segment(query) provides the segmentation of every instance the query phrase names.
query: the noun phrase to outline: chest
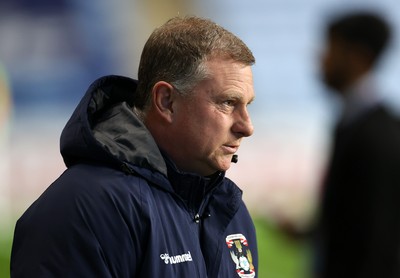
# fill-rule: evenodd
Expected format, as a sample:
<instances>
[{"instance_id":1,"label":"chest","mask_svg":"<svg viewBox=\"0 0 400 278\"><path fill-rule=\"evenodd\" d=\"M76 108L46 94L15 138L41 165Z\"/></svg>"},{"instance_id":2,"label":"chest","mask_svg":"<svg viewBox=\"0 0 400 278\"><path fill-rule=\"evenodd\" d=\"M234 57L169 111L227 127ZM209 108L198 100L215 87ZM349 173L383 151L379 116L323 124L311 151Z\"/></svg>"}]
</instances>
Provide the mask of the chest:
<instances>
[{"instance_id":1,"label":"chest","mask_svg":"<svg viewBox=\"0 0 400 278\"><path fill-rule=\"evenodd\" d=\"M255 271L253 255L256 251L255 242L248 243L248 238L253 239L251 227L242 219L246 218L241 209L234 211L225 211L220 207L214 204L212 200L200 211L200 218L196 219L192 212L188 211L182 203L170 196L161 198L156 197L149 200L146 205L148 210L144 218L143 242L142 273L147 277L256 277L252 275ZM208 215L203 218L201 215ZM245 274L251 276L243 276Z\"/></svg>"}]
</instances>

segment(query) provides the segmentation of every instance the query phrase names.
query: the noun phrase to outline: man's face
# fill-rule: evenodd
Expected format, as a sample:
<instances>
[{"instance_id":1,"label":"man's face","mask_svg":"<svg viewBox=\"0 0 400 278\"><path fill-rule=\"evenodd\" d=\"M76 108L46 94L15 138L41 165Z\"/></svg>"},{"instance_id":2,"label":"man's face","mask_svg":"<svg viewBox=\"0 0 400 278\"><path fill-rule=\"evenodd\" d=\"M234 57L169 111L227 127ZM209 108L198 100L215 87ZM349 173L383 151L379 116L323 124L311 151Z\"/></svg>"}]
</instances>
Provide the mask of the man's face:
<instances>
[{"instance_id":1,"label":"man's face","mask_svg":"<svg viewBox=\"0 0 400 278\"><path fill-rule=\"evenodd\" d=\"M340 93L348 87L352 76L351 70L352 66L353 54L349 45L339 38L335 37L331 37L327 42L325 48L322 58L321 63L321 67L322 81L330 88Z\"/></svg>"},{"instance_id":2,"label":"man's face","mask_svg":"<svg viewBox=\"0 0 400 278\"><path fill-rule=\"evenodd\" d=\"M202 175L209 175L219 171L226 171L230 166L233 154L237 152L243 137L252 136L253 126L247 108L254 98L254 91L251 67L240 64L227 60L214 59L206 62L212 78L201 82L195 87L191 95L187 97L177 96L173 105L174 115L171 130L175 139L174 154L174 161L181 170L192 172Z\"/></svg>"}]
</instances>

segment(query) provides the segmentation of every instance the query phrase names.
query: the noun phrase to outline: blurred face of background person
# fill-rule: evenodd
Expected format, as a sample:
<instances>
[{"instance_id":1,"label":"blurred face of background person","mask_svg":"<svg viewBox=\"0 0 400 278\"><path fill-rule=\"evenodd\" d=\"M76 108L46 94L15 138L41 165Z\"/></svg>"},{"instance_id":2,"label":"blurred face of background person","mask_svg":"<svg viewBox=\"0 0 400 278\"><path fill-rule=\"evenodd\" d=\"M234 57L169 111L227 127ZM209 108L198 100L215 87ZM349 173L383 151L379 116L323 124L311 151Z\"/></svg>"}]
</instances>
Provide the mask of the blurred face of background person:
<instances>
[{"instance_id":1,"label":"blurred face of background person","mask_svg":"<svg viewBox=\"0 0 400 278\"><path fill-rule=\"evenodd\" d=\"M346 17L340 18L330 23L325 30L325 35L326 39L320 67L321 75L322 80L326 86L341 94L346 94L350 88L364 76L371 72L374 68L385 48L390 37L390 28L380 19L373 15L365 14L361 14L354 17Z\"/></svg>"},{"instance_id":2,"label":"blurred face of background person","mask_svg":"<svg viewBox=\"0 0 400 278\"><path fill-rule=\"evenodd\" d=\"M364 46L359 43L348 41L336 35L330 35L326 43L321 62L321 71L323 83L329 88L342 95L347 93L347 90L354 84L364 75L371 70L373 61L370 51Z\"/></svg>"},{"instance_id":3,"label":"blurred face of background person","mask_svg":"<svg viewBox=\"0 0 400 278\"><path fill-rule=\"evenodd\" d=\"M327 40L322 54L321 63L321 74L322 82L329 88L339 93L341 92L349 85L351 77L351 67L352 51L348 47L344 41L337 37L330 36Z\"/></svg>"},{"instance_id":4,"label":"blurred face of background person","mask_svg":"<svg viewBox=\"0 0 400 278\"><path fill-rule=\"evenodd\" d=\"M171 148L170 154L179 168L185 171L194 172L204 175L209 175L219 171L225 171L229 169L233 154L237 152L243 137L252 136L253 126L247 108L254 98L253 81L251 67L230 60L217 58L205 62L210 77L202 81L194 88L192 93L186 96L175 94L169 133L173 136L172 141L175 147Z\"/></svg>"}]
</instances>

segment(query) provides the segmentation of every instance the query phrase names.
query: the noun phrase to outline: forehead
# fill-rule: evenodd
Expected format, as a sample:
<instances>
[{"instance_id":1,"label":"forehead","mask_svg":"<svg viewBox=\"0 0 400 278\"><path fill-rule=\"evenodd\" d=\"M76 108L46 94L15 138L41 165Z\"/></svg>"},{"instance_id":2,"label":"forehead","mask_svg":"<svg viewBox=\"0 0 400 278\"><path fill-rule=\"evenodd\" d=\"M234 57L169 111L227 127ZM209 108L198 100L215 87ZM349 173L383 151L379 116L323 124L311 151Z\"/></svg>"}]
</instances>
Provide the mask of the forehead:
<instances>
[{"instance_id":1,"label":"forehead","mask_svg":"<svg viewBox=\"0 0 400 278\"><path fill-rule=\"evenodd\" d=\"M225 93L241 95L249 99L253 99L254 97L253 77L252 73L251 66L242 64L231 60L218 59L214 59L206 62L207 70L208 68L209 78L203 81L200 85L205 87L214 92L225 92Z\"/></svg>"}]
</instances>

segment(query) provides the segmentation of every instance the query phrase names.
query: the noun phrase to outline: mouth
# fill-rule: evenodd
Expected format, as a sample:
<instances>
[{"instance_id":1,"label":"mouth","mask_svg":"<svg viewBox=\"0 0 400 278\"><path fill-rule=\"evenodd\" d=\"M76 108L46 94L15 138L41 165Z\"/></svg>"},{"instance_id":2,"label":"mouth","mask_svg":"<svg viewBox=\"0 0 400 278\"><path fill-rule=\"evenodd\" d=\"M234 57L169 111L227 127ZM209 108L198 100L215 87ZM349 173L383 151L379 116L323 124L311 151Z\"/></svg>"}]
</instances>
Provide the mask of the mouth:
<instances>
[{"instance_id":1,"label":"mouth","mask_svg":"<svg viewBox=\"0 0 400 278\"><path fill-rule=\"evenodd\" d=\"M223 145L223 147L228 154L232 154L236 153L239 148L239 145L235 144L231 144L233 145Z\"/></svg>"}]
</instances>

